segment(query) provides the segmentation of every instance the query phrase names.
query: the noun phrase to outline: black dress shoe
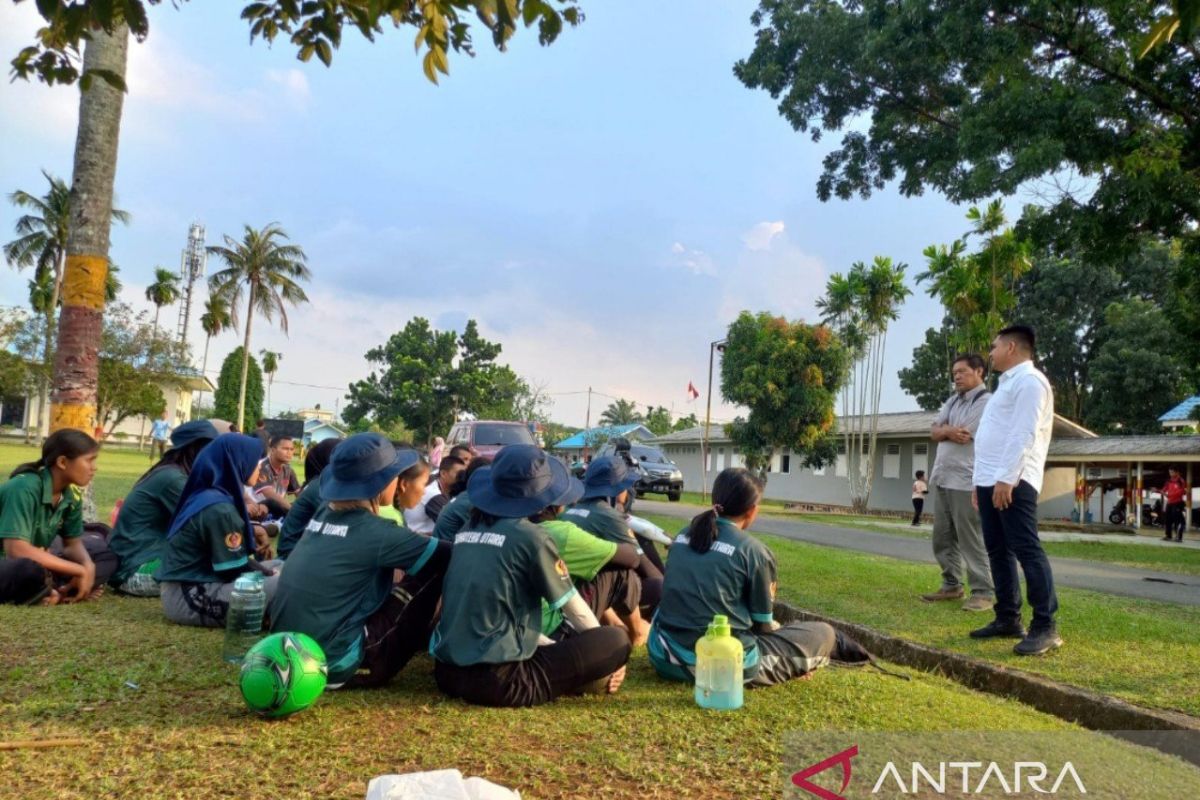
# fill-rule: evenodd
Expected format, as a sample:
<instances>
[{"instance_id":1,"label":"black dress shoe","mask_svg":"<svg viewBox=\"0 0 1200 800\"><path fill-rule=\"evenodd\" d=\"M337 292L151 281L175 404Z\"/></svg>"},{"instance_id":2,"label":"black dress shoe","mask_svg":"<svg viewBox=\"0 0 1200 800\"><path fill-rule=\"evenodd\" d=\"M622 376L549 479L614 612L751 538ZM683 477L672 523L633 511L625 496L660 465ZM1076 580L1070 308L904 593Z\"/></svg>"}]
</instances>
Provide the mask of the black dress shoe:
<instances>
[{"instance_id":1,"label":"black dress shoe","mask_svg":"<svg viewBox=\"0 0 1200 800\"><path fill-rule=\"evenodd\" d=\"M1021 655L1040 655L1061 646L1064 642L1054 629L1043 631L1031 632L1020 642L1014 646L1014 653Z\"/></svg>"},{"instance_id":2,"label":"black dress shoe","mask_svg":"<svg viewBox=\"0 0 1200 800\"><path fill-rule=\"evenodd\" d=\"M1026 630L1019 620L1010 622L1002 622L998 620L994 620L988 625L970 632L969 636L976 639L997 638L1022 638L1026 636Z\"/></svg>"}]
</instances>

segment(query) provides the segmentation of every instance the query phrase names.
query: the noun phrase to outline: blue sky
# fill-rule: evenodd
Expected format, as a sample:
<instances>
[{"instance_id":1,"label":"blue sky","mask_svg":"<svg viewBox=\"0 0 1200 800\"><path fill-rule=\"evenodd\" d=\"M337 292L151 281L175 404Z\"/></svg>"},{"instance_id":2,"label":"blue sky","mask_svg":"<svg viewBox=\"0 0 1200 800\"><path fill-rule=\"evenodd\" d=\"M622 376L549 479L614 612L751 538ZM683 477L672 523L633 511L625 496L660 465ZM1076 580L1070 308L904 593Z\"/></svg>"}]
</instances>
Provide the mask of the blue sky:
<instances>
[{"instance_id":1,"label":"blue sky","mask_svg":"<svg viewBox=\"0 0 1200 800\"><path fill-rule=\"evenodd\" d=\"M252 347L280 350L285 354L272 396L274 411L320 403L332 408L348 383L369 372L363 354L418 314L451 328L474 316L516 371L554 394L554 419L582 426L586 389L703 415L703 402L687 403L688 381L704 391L709 346L742 308L811 319L828 275L881 253L921 271L923 246L950 241L965 230L964 210L935 195L904 199L890 189L867 201L820 203L813 190L823 156L839 137L815 145L781 120L769 95L744 89L731 67L753 47L752 3L631 2L586 3L587 21L544 49L523 29L503 55L480 40L478 58L452 57L450 76L434 87L423 78L409 30L389 31L372 46L350 32L331 69L296 61L287 43L248 45L247 29L231 3L196 3L152 8L150 38L133 46L117 177L118 205L134 214L131 226L113 231L113 252L130 301L139 307L156 264L176 268L191 220L206 224L209 242L277 220L308 253L314 274L309 304L292 313L290 338L256 320ZM69 179L78 99L73 89L0 83L0 191L42 189L42 167ZM941 309L917 287L889 336L884 410L915 409L894 378ZM6 62L37 28L32 4L0 3L0 45ZM24 303L26 275L0 270L0 304ZM210 371L241 339L232 331L213 340ZM0 230L7 238L16 213L2 204ZM737 410L717 403L713 416L729 420Z\"/></svg>"}]
</instances>

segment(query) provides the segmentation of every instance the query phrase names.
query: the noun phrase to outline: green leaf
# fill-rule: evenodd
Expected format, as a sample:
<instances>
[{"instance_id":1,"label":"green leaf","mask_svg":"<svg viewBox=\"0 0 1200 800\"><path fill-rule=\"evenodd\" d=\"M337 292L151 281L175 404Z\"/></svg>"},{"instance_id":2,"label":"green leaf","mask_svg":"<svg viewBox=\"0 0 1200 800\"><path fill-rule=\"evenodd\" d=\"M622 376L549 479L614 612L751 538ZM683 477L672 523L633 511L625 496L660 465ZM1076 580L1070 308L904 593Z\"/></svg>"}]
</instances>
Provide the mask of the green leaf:
<instances>
[{"instance_id":1,"label":"green leaf","mask_svg":"<svg viewBox=\"0 0 1200 800\"><path fill-rule=\"evenodd\" d=\"M428 80L434 84L438 84L434 56L436 45L434 45L423 59L423 71Z\"/></svg>"},{"instance_id":2,"label":"green leaf","mask_svg":"<svg viewBox=\"0 0 1200 800\"><path fill-rule=\"evenodd\" d=\"M332 49L330 45L326 40L320 39L315 44L318 57L326 67L330 67L332 60Z\"/></svg>"}]
</instances>

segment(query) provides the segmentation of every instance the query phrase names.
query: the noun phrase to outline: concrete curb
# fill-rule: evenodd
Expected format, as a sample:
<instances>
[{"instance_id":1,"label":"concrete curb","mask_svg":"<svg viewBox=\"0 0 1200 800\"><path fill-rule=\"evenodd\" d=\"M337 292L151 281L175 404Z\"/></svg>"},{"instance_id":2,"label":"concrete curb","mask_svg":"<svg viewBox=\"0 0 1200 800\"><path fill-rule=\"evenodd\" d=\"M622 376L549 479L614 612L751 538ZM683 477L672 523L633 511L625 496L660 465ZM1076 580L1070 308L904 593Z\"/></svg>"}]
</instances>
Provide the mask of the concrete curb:
<instances>
[{"instance_id":1,"label":"concrete curb","mask_svg":"<svg viewBox=\"0 0 1200 800\"><path fill-rule=\"evenodd\" d=\"M797 620L825 622L848 634L881 659L945 677L972 689L1017 700L1036 709L1092 730L1108 733L1179 756L1200 765L1200 736L1184 737L1165 735L1156 738L1151 732L1192 732L1200 735L1200 719L1183 713L1143 708L1121 700L1039 676L895 637L865 626L825 616L776 601L775 618L784 623Z\"/></svg>"}]
</instances>

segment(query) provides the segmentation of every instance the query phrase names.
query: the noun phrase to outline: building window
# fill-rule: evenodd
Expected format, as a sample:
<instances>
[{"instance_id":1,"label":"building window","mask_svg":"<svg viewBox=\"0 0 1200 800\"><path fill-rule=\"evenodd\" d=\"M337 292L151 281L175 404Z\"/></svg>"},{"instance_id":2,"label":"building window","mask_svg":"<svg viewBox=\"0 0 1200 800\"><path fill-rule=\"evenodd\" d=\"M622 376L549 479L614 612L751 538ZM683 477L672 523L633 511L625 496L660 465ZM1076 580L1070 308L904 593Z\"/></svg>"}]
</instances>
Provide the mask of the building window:
<instances>
[{"instance_id":1,"label":"building window","mask_svg":"<svg viewBox=\"0 0 1200 800\"><path fill-rule=\"evenodd\" d=\"M914 448L913 450L914 456L924 456L928 454L928 443L918 443L914 444Z\"/></svg>"},{"instance_id":2,"label":"building window","mask_svg":"<svg viewBox=\"0 0 1200 800\"><path fill-rule=\"evenodd\" d=\"M790 474L790 454L785 454L780 457L780 474Z\"/></svg>"},{"instance_id":3,"label":"building window","mask_svg":"<svg viewBox=\"0 0 1200 800\"><path fill-rule=\"evenodd\" d=\"M887 444L885 450L882 474L884 478L890 478L895 479L900 477L900 444Z\"/></svg>"}]
</instances>

